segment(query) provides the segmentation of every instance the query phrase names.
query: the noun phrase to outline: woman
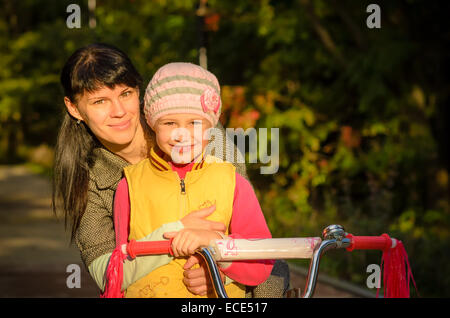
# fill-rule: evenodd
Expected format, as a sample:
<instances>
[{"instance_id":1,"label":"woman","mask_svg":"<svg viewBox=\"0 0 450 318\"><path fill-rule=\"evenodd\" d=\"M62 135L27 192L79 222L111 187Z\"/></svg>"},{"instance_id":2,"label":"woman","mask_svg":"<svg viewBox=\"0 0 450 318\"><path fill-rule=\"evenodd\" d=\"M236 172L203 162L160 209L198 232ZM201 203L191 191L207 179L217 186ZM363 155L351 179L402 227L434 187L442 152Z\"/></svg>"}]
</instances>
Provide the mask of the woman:
<instances>
[{"instance_id":1,"label":"woman","mask_svg":"<svg viewBox=\"0 0 450 318\"><path fill-rule=\"evenodd\" d=\"M112 212L114 192L121 178L124 166L137 163L146 158L154 142L153 134L145 123L139 101L140 89L143 80L127 56L116 48L103 44L93 44L78 50L68 59L61 73L61 82L65 94L64 101L66 109L55 149L54 181L53 186L53 210L61 209L64 211L66 224L71 223L72 238L80 249L82 260L100 289L104 289L104 276L111 254L115 247L115 236ZM154 240L162 236L163 232L178 231L183 228L207 227L215 231L224 231L225 225L204 219L215 210L213 206L190 214L177 222L165 225L149 234L144 240ZM167 261L169 256L150 256L124 262L124 279L122 287L127 286ZM206 294L208 283L204 268L186 270L184 283L193 294ZM224 137L223 145L212 146L225 158L227 152L232 151L233 142L227 142ZM246 177L245 165L235 163L237 172ZM287 282L279 289L283 294ZM274 284L269 280L271 291ZM266 294L272 298L278 295ZM273 282L279 282L278 276Z\"/></svg>"}]
</instances>

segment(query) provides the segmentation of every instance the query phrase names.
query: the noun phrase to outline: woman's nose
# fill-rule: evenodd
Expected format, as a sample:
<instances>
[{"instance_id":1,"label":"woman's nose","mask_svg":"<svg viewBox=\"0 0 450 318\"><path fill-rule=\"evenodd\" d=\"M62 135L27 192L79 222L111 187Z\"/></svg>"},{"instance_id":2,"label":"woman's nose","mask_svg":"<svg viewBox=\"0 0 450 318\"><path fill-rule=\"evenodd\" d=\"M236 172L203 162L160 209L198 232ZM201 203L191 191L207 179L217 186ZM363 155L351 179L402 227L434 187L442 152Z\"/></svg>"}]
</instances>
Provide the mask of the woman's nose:
<instances>
[{"instance_id":1,"label":"woman's nose","mask_svg":"<svg viewBox=\"0 0 450 318\"><path fill-rule=\"evenodd\" d=\"M125 107L124 106L120 100L113 100L112 102L111 113L111 117L123 117L126 113Z\"/></svg>"}]
</instances>

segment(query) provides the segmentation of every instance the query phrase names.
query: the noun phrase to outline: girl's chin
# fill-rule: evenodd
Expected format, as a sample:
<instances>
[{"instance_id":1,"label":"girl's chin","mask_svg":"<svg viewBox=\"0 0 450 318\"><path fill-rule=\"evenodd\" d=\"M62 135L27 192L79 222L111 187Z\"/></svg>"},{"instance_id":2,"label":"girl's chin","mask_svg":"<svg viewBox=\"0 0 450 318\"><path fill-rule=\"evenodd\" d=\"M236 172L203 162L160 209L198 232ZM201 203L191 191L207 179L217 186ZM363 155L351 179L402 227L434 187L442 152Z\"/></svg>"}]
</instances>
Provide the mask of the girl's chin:
<instances>
[{"instance_id":1,"label":"girl's chin","mask_svg":"<svg viewBox=\"0 0 450 318\"><path fill-rule=\"evenodd\" d=\"M182 155L172 154L171 157L172 161L177 164L187 164L193 161L193 156L191 155Z\"/></svg>"},{"instance_id":2,"label":"girl's chin","mask_svg":"<svg viewBox=\"0 0 450 318\"><path fill-rule=\"evenodd\" d=\"M174 163L181 164L185 164L190 163L196 159L201 153L200 151L198 154L192 151L184 152L171 151L170 155L169 155L171 159Z\"/></svg>"}]
</instances>

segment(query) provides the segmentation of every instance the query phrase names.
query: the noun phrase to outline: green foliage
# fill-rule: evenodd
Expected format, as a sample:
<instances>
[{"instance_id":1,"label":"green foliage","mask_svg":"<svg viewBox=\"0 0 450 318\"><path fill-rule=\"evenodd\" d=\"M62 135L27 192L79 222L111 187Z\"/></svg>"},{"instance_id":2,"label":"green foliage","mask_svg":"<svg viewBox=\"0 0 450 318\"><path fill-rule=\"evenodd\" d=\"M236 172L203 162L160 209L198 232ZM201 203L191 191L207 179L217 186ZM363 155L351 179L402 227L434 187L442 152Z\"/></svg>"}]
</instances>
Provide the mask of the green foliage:
<instances>
[{"instance_id":1,"label":"green foliage","mask_svg":"<svg viewBox=\"0 0 450 318\"><path fill-rule=\"evenodd\" d=\"M361 235L377 235L387 232L405 243L421 296L449 296L450 259L444 252L449 246L448 163L448 111L449 93L447 69L448 51L444 46L450 36L446 23L446 2L404 1L379 1L382 17L382 29L367 29L366 24L368 1L299 0L295 1L211 1L209 16L219 18L210 23L207 36L208 68L217 75L223 85L224 125L231 127L276 127L280 129L280 169L275 175L259 175L259 164L249 165L249 172L274 237L319 235L325 226L334 223L343 224L349 232ZM65 24L67 5L74 1L4 1L0 16L0 162L14 161L21 156L23 146L35 147L41 144L53 145L63 108L59 73L66 59L76 48L95 41L111 43L126 51L147 82L159 66L172 61L198 62L199 33L198 1L189 0L157 1L130 0L98 1L96 11L97 27L89 30L87 1L80 2L82 17L82 29L68 29ZM324 258L322 268L330 274L364 284L366 265L379 262L381 256L375 252L332 253Z\"/></svg>"}]
</instances>

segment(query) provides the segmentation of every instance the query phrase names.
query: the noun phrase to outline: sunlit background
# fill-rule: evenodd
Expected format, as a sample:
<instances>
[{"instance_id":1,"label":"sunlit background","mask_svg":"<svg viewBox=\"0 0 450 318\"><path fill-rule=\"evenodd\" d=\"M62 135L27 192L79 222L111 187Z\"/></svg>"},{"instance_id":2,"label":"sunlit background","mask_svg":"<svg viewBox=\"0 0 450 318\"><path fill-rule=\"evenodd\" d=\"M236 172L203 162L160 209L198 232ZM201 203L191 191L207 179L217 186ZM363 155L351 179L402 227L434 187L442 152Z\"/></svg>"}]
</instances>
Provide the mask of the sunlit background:
<instances>
[{"instance_id":1,"label":"sunlit background","mask_svg":"<svg viewBox=\"0 0 450 318\"><path fill-rule=\"evenodd\" d=\"M276 175L259 174L260 163L248 164L248 172L274 237L319 236L326 225L338 223L355 235L376 235L388 233L404 242L421 297L450 297L450 230L448 171L449 50L448 1L421 1L297 0L275 1L262 0L204 1L183 0L151 1L127 0L101 1L0 0L0 218L2 257L0 272L25 263L40 253L23 255L20 248L30 243L13 238L20 228L34 244L59 251L67 247L67 243L39 240L38 226L53 219L48 201L35 201L46 197L41 185L30 186L26 178L20 178L24 170L50 178L55 140L63 110L63 95L58 73L73 50L92 42L111 43L127 53L147 83L158 68L167 62L182 61L199 63L217 75L222 87L223 110L222 123L229 128L280 128L280 166ZM332 277L366 288L367 265L380 262L380 252L332 253L322 260L321 271ZM368 28L366 7L371 3L377 3L381 9L381 28ZM72 11L66 12L70 4L80 5L81 28L68 28ZM63 225L59 223L45 232L63 231ZM10 214L21 203L23 214ZM34 222L24 228L25 219Z\"/></svg>"}]
</instances>

